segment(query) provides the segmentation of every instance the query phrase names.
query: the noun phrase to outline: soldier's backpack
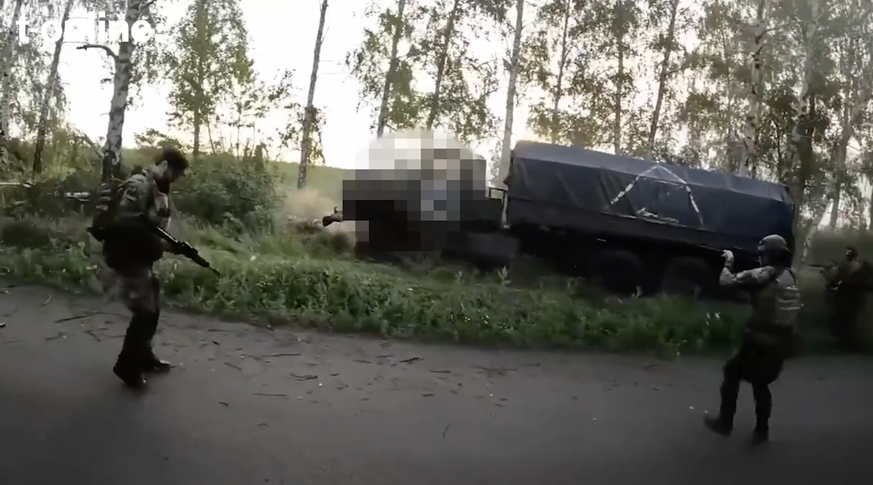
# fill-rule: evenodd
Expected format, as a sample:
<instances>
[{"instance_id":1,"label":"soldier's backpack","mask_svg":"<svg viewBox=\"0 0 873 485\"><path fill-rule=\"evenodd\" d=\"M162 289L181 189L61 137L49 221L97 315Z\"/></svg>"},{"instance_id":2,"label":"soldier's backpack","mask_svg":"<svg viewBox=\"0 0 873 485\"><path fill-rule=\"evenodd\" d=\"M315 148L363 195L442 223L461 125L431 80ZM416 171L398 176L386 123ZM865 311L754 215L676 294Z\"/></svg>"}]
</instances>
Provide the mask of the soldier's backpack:
<instances>
[{"instance_id":1,"label":"soldier's backpack","mask_svg":"<svg viewBox=\"0 0 873 485\"><path fill-rule=\"evenodd\" d=\"M106 237L107 231L116 221L124 186L126 179L113 178L108 181L101 183L95 194L95 199L94 214L92 218L91 225L88 230L97 240L102 242ZM134 169L127 177L143 172Z\"/></svg>"}]
</instances>

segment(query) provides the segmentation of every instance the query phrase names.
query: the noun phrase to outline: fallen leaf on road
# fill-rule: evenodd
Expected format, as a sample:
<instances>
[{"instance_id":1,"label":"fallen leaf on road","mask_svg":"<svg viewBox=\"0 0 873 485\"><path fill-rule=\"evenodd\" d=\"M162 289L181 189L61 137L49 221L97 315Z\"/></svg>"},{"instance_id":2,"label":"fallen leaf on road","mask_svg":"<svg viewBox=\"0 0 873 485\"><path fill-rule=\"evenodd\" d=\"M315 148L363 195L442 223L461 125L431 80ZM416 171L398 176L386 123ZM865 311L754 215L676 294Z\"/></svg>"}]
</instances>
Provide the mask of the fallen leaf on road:
<instances>
[{"instance_id":1,"label":"fallen leaf on road","mask_svg":"<svg viewBox=\"0 0 873 485\"><path fill-rule=\"evenodd\" d=\"M233 368L237 370L242 371L242 368L238 366L227 362L222 362L227 366Z\"/></svg>"},{"instance_id":2,"label":"fallen leaf on road","mask_svg":"<svg viewBox=\"0 0 873 485\"><path fill-rule=\"evenodd\" d=\"M287 394L281 393L254 393L254 394L259 396L274 397L287 397Z\"/></svg>"},{"instance_id":3,"label":"fallen leaf on road","mask_svg":"<svg viewBox=\"0 0 873 485\"><path fill-rule=\"evenodd\" d=\"M4 328L6 327L6 323L4 322L0 322L0 328Z\"/></svg>"},{"instance_id":4,"label":"fallen leaf on road","mask_svg":"<svg viewBox=\"0 0 873 485\"><path fill-rule=\"evenodd\" d=\"M291 353L285 353L267 354L259 356L262 358L275 357L281 357L300 356L301 354L297 352L293 352Z\"/></svg>"},{"instance_id":5,"label":"fallen leaf on road","mask_svg":"<svg viewBox=\"0 0 873 485\"><path fill-rule=\"evenodd\" d=\"M448 430L450 429L450 424L447 424L444 429L442 433L442 437L445 438Z\"/></svg>"},{"instance_id":6,"label":"fallen leaf on road","mask_svg":"<svg viewBox=\"0 0 873 485\"><path fill-rule=\"evenodd\" d=\"M219 401L219 404L223 405L227 407L229 406L229 404L225 402L221 401Z\"/></svg>"},{"instance_id":7,"label":"fallen leaf on road","mask_svg":"<svg viewBox=\"0 0 873 485\"><path fill-rule=\"evenodd\" d=\"M403 363L410 363L416 361L420 361L424 359L420 357L410 357L412 358L403 359L398 362Z\"/></svg>"},{"instance_id":8,"label":"fallen leaf on road","mask_svg":"<svg viewBox=\"0 0 873 485\"><path fill-rule=\"evenodd\" d=\"M431 373L448 374L452 373L451 372L450 370L432 370L434 369L430 370Z\"/></svg>"},{"instance_id":9,"label":"fallen leaf on road","mask_svg":"<svg viewBox=\"0 0 873 485\"><path fill-rule=\"evenodd\" d=\"M424 397L432 397L436 394L430 393L425 393L421 395Z\"/></svg>"},{"instance_id":10,"label":"fallen leaf on road","mask_svg":"<svg viewBox=\"0 0 873 485\"><path fill-rule=\"evenodd\" d=\"M290 375L296 379L303 381L317 379L318 375L299 375L292 373Z\"/></svg>"}]
</instances>

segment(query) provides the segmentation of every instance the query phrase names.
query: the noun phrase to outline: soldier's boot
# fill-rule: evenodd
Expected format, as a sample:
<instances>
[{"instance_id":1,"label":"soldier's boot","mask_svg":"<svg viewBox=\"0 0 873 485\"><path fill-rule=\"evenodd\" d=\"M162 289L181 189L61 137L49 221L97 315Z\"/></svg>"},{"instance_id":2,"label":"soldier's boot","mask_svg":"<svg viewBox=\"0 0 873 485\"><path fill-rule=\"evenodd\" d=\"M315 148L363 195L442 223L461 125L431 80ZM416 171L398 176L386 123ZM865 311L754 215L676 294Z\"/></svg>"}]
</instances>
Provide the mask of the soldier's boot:
<instances>
[{"instance_id":1,"label":"soldier's boot","mask_svg":"<svg viewBox=\"0 0 873 485\"><path fill-rule=\"evenodd\" d=\"M719 435L727 437L731 435L733 428L732 420L719 416L714 417L712 416L708 416L704 418L704 422L707 428Z\"/></svg>"},{"instance_id":2,"label":"soldier's boot","mask_svg":"<svg viewBox=\"0 0 873 485\"><path fill-rule=\"evenodd\" d=\"M113 368L115 375L123 381L128 386L132 388L141 388L145 386L146 382L137 358L137 353L134 345L130 342L128 338L125 338L125 343Z\"/></svg>"},{"instance_id":3,"label":"soldier's boot","mask_svg":"<svg viewBox=\"0 0 873 485\"><path fill-rule=\"evenodd\" d=\"M127 386L134 388L141 388L145 386L146 382L142 372L141 359L142 361L142 351L144 340L147 336L146 325L141 314L134 314L132 317L125 335L122 349L114 366L113 371L117 377L121 379Z\"/></svg>"},{"instance_id":4,"label":"soldier's boot","mask_svg":"<svg viewBox=\"0 0 873 485\"><path fill-rule=\"evenodd\" d=\"M725 378L721 386L721 402L718 416L714 417L708 416L704 418L704 422L707 428L719 435L727 437L730 436L733 430L733 421L736 410L736 405L738 397L740 381L735 379L726 372Z\"/></svg>"},{"instance_id":5,"label":"soldier's boot","mask_svg":"<svg viewBox=\"0 0 873 485\"><path fill-rule=\"evenodd\" d=\"M144 342L140 356L140 367L143 372L155 372L160 373L169 371L172 366L169 362L164 361L156 357L153 351L152 341L157 329L159 318L159 312L153 313L146 313L142 315L143 321Z\"/></svg>"},{"instance_id":6,"label":"soldier's boot","mask_svg":"<svg viewBox=\"0 0 873 485\"><path fill-rule=\"evenodd\" d=\"M147 349L144 353L141 363L141 368L143 372L160 373L167 373L173 366L170 362L159 359L158 357L154 355L152 347L149 345Z\"/></svg>"},{"instance_id":7,"label":"soldier's boot","mask_svg":"<svg viewBox=\"0 0 873 485\"><path fill-rule=\"evenodd\" d=\"M772 406L772 396L768 385L764 384L753 384L753 391L755 400L756 424L751 441L752 445L757 445L765 443L769 441L769 422Z\"/></svg>"}]
</instances>

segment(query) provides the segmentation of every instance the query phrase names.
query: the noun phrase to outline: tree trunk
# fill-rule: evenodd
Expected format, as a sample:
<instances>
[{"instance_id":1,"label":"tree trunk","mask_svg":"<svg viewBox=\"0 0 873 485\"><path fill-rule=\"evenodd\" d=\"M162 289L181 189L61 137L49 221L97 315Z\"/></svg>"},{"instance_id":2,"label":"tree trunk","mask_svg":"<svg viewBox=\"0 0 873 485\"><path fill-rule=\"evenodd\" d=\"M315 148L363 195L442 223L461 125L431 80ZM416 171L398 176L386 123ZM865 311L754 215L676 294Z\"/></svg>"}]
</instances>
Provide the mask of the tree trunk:
<instances>
[{"instance_id":1,"label":"tree trunk","mask_svg":"<svg viewBox=\"0 0 873 485\"><path fill-rule=\"evenodd\" d=\"M762 52L765 45L766 23L764 15L767 0L758 0L754 33L754 42L751 59L751 68L748 101L748 109L743 134L743 151L739 168L741 176L747 176L757 152L757 131L760 120L760 108L762 84Z\"/></svg>"},{"instance_id":2,"label":"tree trunk","mask_svg":"<svg viewBox=\"0 0 873 485\"><path fill-rule=\"evenodd\" d=\"M829 228L835 231L839 217L839 210L841 202L841 195L844 179L847 175L845 170L848 145L855 133L855 126L862 107L866 106L870 99L869 75L861 75L859 80L860 84L855 94L850 102L845 104L840 135L837 141L833 155L834 184L833 193L833 204L830 215Z\"/></svg>"},{"instance_id":3,"label":"tree trunk","mask_svg":"<svg viewBox=\"0 0 873 485\"><path fill-rule=\"evenodd\" d=\"M869 231L873 231L873 187L871 187L871 190L868 205L868 209L870 214L868 224L868 229Z\"/></svg>"},{"instance_id":4,"label":"tree trunk","mask_svg":"<svg viewBox=\"0 0 873 485\"><path fill-rule=\"evenodd\" d=\"M201 144L201 136L202 116L199 108L195 108L193 115L193 137L192 158L198 158L201 150L200 148Z\"/></svg>"},{"instance_id":5,"label":"tree trunk","mask_svg":"<svg viewBox=\"0 0 873 485\"><path fill-rule=\"evenodd\" d=\"M670 9L670 19L666 39L659 77L659 83L655 106L653 112L647 143L648 157L650 160L653 156L654 148L663 103L666 93L670 63L675 37L675 30L679 1L677 0L671 0Z\"/></svg>"},{"instance_id":6,"label":"tree trunk","mask_svg":"<svg viewBox=\"0 0 873 485\"><path fill-rule=\"evenodd\" d=\"M15 48L16 26L19 19L24 1L22 0L17 0L15 4L11 22L5 36L4 50L2 56L2 83L0 97L0 164L6 165L9 161L9 154L8 145L10 137L12 84L12 71L14 63Z\"/></svg>"},{"instance_id":7,"label":"tree trunk","mask_svg":"<svg viewBox=\"0 0 873 485\"><path fill-rule=\"evenodd\" d=\"M559 141L559 137L560 128L559 124L560 102L563 96L563 82L569 50L568 47L569 22L571 16L572 0L567 0L565 4L564 19L562 30L561 50L553 100L551 127L551 143L555 144Z\"/></svg>"},{"instance_id":8,"label":"tree trunk","mask_svg":"<svg viewBox=\"0 0 873 485\"><path fill-rule=\"evenodd\" d=\"M830 231L835 231L839 218L839 210L841 203L842 182L838 174L835 177L833 197L831 209L829 217L828 227Z\"/></svg>"},{"instance_id":9,"label":"tree trunk","mask_svg":"<svg viewBox=\"0 0 873 485\"><path fill-rule=\"evenodd\" d=\"M131 38L126 42L120 42L117 55L108 46L88 44L79 47L79 49L86 49L95 48L102 49L114 60L113 94L111 99L107 132L102 164L102 180L106 181L118 173L120 167L125 113L128 101L129 89L132 76L132 59L134 44ZM128 25L132 25L139 19L144 0L128 0L125 19Z\"/></svg>"},{"instance_id":10,"label":"tree trunk","mask_svg":"<svg viewBox=\"0 0 873 485\"><path fill-rule=\"evenodd\" d=\"M625 67L624 62L625 50L623 33L619 33L615 39L617 50L617 68L615 85L614 106L613 143L615 155L622 155L622 118L623 82Z\"/></svg>"},{"instance_id":11,"label":"tree trunk","mask_svg":"<svg viewBox=\"0 0 873 485\"><path fill-rule=\"evenodd\" d=\"M819 225L828 207L828 202L826 201L821 207L814 212L810 229L808 231L801 247L800 256L799 260L795 259L795 264L798 268L805 262L813 239L818 230Z\"/></svg>"},{"instance_id":12,"label":"tree trunk","mask_svg":"<svg viewBox=\"0 0 873 485\"><path fill-rule=\"evenodd\" d=\"M510 63L509 81L506 100L505 109L504 131L503 135L499 175L499 182L502 183L505 179L508 173L510 159L512 147L512 133L514 121L514 112L521 46L523 23L524 0L516 0L516 19Z\"/></svg>"},{"instance_id":13,"label":"tree trunk","mask_svg":"<svg viewBox=\"0 0 873 485\"><path fill-rule=\"evenodd\" d=\"M435 82L434 92L426 125L427 130L432 130L440 109L442 83L445 73L451 41L454 34L456 19L460 9L461 4L461 0L455 0L446 25L443 35L441 50L438 60L437 71Z\"/></svg>"},{"instance_id":14,"label":"tree trunk","mask_svg":"<svg viewBox=\"0 0 873 485\"><path fill-rule=\"evenodd\" d=\"M206 69L204 62L203 55L198 54L196 58L196 82L189 82L195 93L195 98L194 109L192 114L193 132L192 158L197 159L201 152L201 137L203 121L206 114L202 109L205 103L204 86L206 82ZM208 42L206 29L208 22L207 17L206 6L202 0L196 0L195 4L196 8L195 14L196 16L195 24L197 41L202 45Z\"/></svg>"},{"instance_id":15,"label":"tree trunk","mask_svg":"<svg viewBox=\"0 0 873 485\"><path fill-rule=\"evenodd\" d=\"M385 77L377 124L377 137L382 138L386 126L389 112L389 102L391 94L392 84L399 64L398 53L398 46L403 34L404 14L407 0L398 0L397 7L396 24L393 32L389 67Z\"/></svg>"},{"instance_id":16,"label":"tree trunk","mask_svg":"<svg viewBox=\"0 0 873 485\"><path fill-rule=\"evenodd\" d=\"M320 16L313 56L312 68L302 129L301 144L301 155L299 167L297 186L298 189L302 189L306 186L308 168L310 164L310 160L312 144L312 133L314 125L316 122L316 109L314 106L314 99L317 76L323 40L324 27L328 5L328 0L322 0L320 11Z\"/></svg>"},{"instance_id":17,"label":"tree trunk","mask_svg":"<svg viewBox=\"0 0 873 485\"><path fill-rule=\"evenodd\" d=\"M811 87L815 73L814 56L815 43L820 20L819 7L819 0L810 0L812 14L810 23L804 30L804 77L800 92L792 105L794 112L794 123L789 145L788 164L779 175L781 181L791 186L792 196L795 206L794 214L795 220L795 225L799 223L804 200L804 195L808 182L812 165L812 141L814 125L808 122L814 109L814 102L812 98Z\"/></svg>"},{"instance_id":18,"label":"tree trunk","mask_svg":"<svg viewBox=\"0 0 873 485\"><path fill-rule=\"evenodd\" d=\"M36 141L35 144L32 170L34 174L40 174L44 166L44 151L46 139L50 101L55 91L58 79L57 72L63 45L66 24L75 1L76 0L67 0L63 12L61 24L61 38L55 42L54 51L47 82L43 97L41 101Z\"/></svg>"},{"instance_id":19,"label":"tree trunk","mask_svg":"<svg viewBox=\"0 0 873 485\"><path fill-rule=\"evenodd\" d=\"M206 123L207 136L211 151L213 155L217 153L216 146L213 140L213 138L211 134L211 121L210 121Z\"/></svg>"}]
</instances>

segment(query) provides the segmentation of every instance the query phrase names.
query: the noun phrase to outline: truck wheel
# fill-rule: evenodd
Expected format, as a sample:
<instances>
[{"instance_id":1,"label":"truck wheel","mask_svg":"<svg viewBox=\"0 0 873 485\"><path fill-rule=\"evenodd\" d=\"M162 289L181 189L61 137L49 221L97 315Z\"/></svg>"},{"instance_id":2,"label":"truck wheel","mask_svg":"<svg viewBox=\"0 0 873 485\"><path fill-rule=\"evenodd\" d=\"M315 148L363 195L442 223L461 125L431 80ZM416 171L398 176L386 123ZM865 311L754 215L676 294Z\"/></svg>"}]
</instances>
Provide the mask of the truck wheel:
<instances>
[{"instance_id":1,"label":"truck wheel","mask_svg":"<svg viewBox=\"0 0 873 485\"><path fill-rule=\"evenodd\" d=\"M638 288L642 285L644 265L641 259L635 254L626 250L607 250L596 256L599 260L593 275L594 281L610 291L627 294L637 294Z\"/></svg>"},{"instance_id":2,"label":"truck wheel","mask_svg":"<svg viewBox=\"0 0 873 485\"><path fill-rule=\"evenodd\" d=\"M691 257L677 257L670 262L665 269L661 281L661 291L668 294L698 297L710 293L714 283L713 269L702 259Z\"/></svg>"}]
</instances>

